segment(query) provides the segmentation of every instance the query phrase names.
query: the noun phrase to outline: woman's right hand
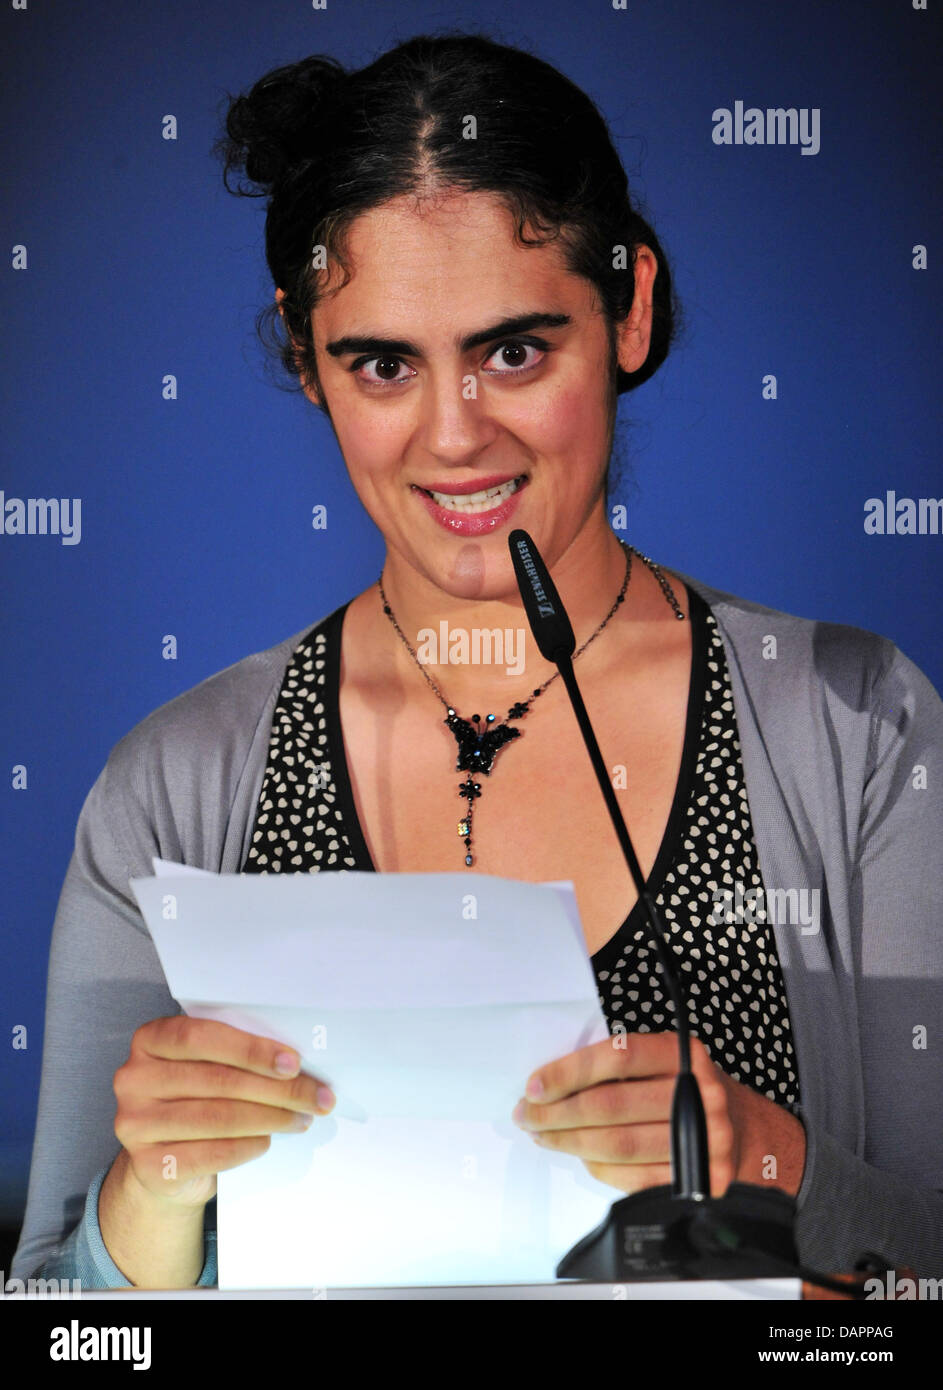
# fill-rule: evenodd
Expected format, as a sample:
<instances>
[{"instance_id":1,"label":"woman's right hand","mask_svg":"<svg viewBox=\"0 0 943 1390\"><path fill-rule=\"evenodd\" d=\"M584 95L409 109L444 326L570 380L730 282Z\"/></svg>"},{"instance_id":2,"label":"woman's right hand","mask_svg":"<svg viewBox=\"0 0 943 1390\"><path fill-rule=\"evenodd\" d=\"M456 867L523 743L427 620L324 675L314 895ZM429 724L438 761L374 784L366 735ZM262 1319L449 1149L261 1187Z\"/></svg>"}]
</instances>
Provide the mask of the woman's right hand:
<instances>
[{"instance_id":1,"label":"woman's right hand","mask_svg":"<svg viewBox=\"0 0 943 1390\"><path fill-rule=\"evenodd\" d=\"M224 1023L181 1015L148 1021L133 1033L128 1061L115 1072L114 1087L117 1100L115 1132L138 1182L148 1193L180 1206L203 1206L216 1194L216 1173L239 1166L268 1151L271 1134L307 1130L314 1116L329 1113L336 1100L320 1081L299 1071L300 1057L295 1049ZM278 1060L288 1058L288 1070L280 1070Z\"/></svg>"}]
</instances>

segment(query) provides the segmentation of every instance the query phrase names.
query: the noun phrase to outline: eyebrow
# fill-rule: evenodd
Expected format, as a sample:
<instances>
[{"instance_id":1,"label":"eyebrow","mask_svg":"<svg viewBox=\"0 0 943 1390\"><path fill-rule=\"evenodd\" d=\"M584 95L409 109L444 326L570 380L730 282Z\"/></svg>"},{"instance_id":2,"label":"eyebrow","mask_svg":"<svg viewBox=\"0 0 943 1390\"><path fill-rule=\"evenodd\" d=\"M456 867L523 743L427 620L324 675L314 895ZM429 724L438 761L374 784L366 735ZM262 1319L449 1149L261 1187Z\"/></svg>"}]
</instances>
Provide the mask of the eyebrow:
<instances>
[{"instance_id":1,"label":"eyebrow","mask_svg":"<svg viewBox=\"0 0 943 1390\"><path fill-rule=\"evenodd\" d=\"M458 346L463 353L500 337L517 335L538 328L553 328L565 326L571 322L571 315L540 312L509 317L458 340ZM331 356L336 357L350 353L370 353L376 355L384 354L421 357L422 353L418 347L409 341L366 335L348 335L326 343L326 350Z\"/></svg>"}]
</instances>

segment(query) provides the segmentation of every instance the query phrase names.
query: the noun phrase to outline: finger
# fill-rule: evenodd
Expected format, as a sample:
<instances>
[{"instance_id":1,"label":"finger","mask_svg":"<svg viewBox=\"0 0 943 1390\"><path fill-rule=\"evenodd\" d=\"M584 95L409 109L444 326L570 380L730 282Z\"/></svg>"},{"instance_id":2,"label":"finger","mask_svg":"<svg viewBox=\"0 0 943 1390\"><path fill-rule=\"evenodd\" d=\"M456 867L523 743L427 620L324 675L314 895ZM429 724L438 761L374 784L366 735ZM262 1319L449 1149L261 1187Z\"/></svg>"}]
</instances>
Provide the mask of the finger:
<instances>
[{"instance_id":1,"label":"finger","mask_svg":"<svg viewBox=\"0 0 943 1390\"><path fill-rule=\"evenodd\" d=\"M278 1042L217 1021L195 1018L183 1014L173 1017L154 1020L138 1029L132 1040L132 1054L160 1057L170 1060L202 1060L226 1064L265 1076L283 1077L297 1074L300 1068L300 1056L296 1049ZM279 1057L286 1059L283 1065L279 1065Z\"/></svg>"},{"instance_id":2,"label":"finger","mask_svg":"<svg viewBox=\"0 0 943 1390\"><path fill-rule=\"evenodd\" d=\"M667 1121L670 1117L676 1080L672 1076L653 1080L641 1080L603 1083L583 1090L562 1100L545 1104L522 1102L515 1112L515 1122L530 1132L573 1129L589 1126L600 1126L637 1124L649 1121Z\"/></svg>"},{"instance_id":3,"label":"finger","mask_svg":"<svg viewBox=\"0 0 943 1390\"><path fill-rule=\"evenodd\" d=\"M671 1163L671 1126L668 1120L659 1123L606 1126L550 1130L532 1134L533 1141L540 1147L575 1155L585 1162L636 1165ZM728 1117L724 1114L715 1117L708 1123L708 1147L712 1193L723 1192L734 1177L733 1129Z\"/></svg>"},{"instance_id":4,"label":"finger","mask_svg":"<svg viewBox=\"0 0 943 1390\"><path fill-rule=\"evenodd\" d=\"M677 1033L668 1031L660 1033L617 1034L601 1042L579 1050L542 1067L528 1079L524 1099L542 1106L590 1087L610 1081L677 1076L680 1062ZM691 1067L700 1084L706 1110L721 1104L720 1070L701 1041L692 1034L691 1041ZM535 1081L540 1085L540 1098L530 1094Z\"/></svg>"},{"instance_id":5,"label":"finger","mask_svg":"<svg viewBox=\"0 0 943 1390\"><path fill-rule=\"evenodd\" d=\"M678 1069L678 1038L675 1032L656 1033L619 1033L542 1066L530 1076L525 1089L525 1098L543 1104L563 1098L587 1087L611 1080L655 1077L675 1074ZM535 1090L535 1083L540 1086L539 1095Z\"/></svg>"},{"instance_id":6,"label":"finger","mask_svg":"<svg viewBox=\"0 0 943 1390\"><path fill-rule=\"evenodd\" d=\"M304 1131L313 1123L313 1116L274 1107L232 1100L203 1099L160 1102L138 1113L127 1111L116 1116L115 1128L116 1136L125 1148L151 1143L173 1143L178 1141L220 1138L236 1138Z\"/></svg>"},{"instance_id":7,"label":"finger","mask_svg":"<svg viewBox=\"0 0 943 1390\"><path fill-rule=\"evenodd\" d=\"M162 1058L155 1058L120 1070L115 1074L114 1088L119 1100L127 1100L133 1109L135 1094L143 1094L160 1101L212 1098L240 1099L307 1113L328 1113L335 1103L333 1092L321 1081L303 1072L290 1079L277 1079L263 1076L221 1063L192 1061L167 1061Z\"/></svg>"},{"instance_id":8,"label":"finger","mask_svg":"<svg viewBox=\"0 0 943 1390\"><path fill-rule=\"evenodd\" d=\"M183 1185L239 1166L265 1153L271 1147L271 1136L263 1135L236 1139L217 1139L174 1143L170 1148L166 1142L134 1148L134 1167L139 1174L152 1180L151 1190L158 1191L157 1178L167 1185L167 1194L178 1193Z\"/></svg>"},{"instance_id":9,"label":"finger","mask_svg":"<svg viewBox=\"0 0 943 1390\"><path fill-rule=\"evenodd\" d=\"M541 1147L572 1154L585 1161L642 1165L671 1163L670 1126L666 1121L661 1123L546 1131L533 1135L533 1140Z\"/></svg>"}]
</instances>

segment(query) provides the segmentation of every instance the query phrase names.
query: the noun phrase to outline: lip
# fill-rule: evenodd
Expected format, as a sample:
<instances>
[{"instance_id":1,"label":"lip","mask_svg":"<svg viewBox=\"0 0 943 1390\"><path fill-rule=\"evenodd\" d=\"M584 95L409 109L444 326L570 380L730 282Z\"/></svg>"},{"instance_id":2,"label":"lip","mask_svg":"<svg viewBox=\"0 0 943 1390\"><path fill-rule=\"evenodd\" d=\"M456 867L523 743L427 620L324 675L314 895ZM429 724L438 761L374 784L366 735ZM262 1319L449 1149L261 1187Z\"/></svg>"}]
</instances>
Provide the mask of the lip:
<instances>
[{"instance_id":1,"label":"lip","mask_svg":"<svg viewBox=\"0 0 943 1390\"><path fill-rule=\"evenodd\" d=\"M466 495L502 485L521 475L516 473L511 475L488 475L461 482L450 480L442 482L431 482L421 485L417 483L412 486L447 495Z\"/></svg>"},{"instance_id":2,"label":"lip","mask_svg":"<svg viewBox=\"0 0 943 1390\"><path fill-rule=\"evenodd\" d=\"M459 513L440 506L417 485L413 485L413 491L435 521L453 534L464 536L477 536L493 532L506 523L515 512L520 497L530 482L526 476L523 482L511 496L491 510L470 514ZM480 491L487 487L499 485L521 475L512 475L486 480L476 480L474 485L461 487L450 483L447 489L451 495ZM436 487L435 491L447 491Z\"/></svg>"}]
</instances>

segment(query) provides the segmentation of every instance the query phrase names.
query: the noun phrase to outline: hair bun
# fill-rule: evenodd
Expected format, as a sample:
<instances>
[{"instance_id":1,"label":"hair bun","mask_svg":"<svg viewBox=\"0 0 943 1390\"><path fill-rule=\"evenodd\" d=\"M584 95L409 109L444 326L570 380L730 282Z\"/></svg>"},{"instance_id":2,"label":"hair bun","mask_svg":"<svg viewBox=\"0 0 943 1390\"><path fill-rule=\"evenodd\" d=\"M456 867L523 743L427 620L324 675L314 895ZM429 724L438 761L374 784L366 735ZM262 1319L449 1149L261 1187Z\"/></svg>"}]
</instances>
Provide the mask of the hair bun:
<instances>
[{"instance_id":1,"label":"hair bun","mask_svg":"<svg viewBox=\"0 0 943 1390\"><path fill-rule=\"evenodd\" d=\"M347 81L347 73L340 63L331 57L314 55L299 62L276 69L257 82L247 94L232 101L226 119L226 136L220 143L225 161L224 177L227 183L230 169L244 169L248 179L266 191L280 180L293 166L313 153L315 132L325 119L325 107L331 105Z\"/></svg>"}]
</instances>

